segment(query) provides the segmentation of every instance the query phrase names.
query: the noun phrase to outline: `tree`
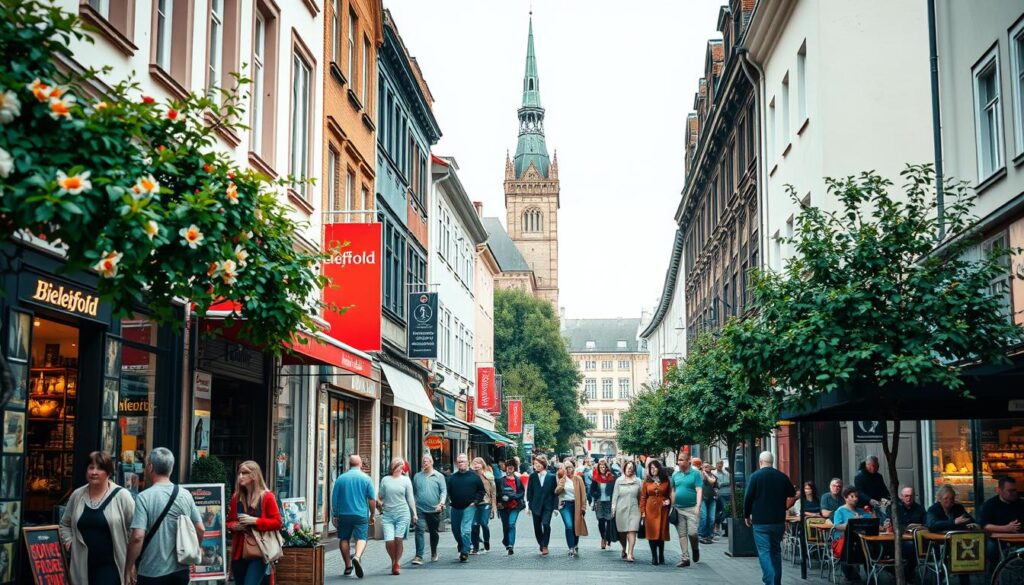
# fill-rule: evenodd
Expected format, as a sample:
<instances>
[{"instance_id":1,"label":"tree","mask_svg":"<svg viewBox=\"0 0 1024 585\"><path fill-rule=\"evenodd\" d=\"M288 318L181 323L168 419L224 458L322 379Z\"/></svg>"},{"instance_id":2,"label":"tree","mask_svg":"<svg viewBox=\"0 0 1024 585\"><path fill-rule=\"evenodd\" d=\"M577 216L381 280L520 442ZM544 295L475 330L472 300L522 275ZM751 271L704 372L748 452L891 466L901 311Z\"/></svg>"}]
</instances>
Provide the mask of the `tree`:
<instances>
[{"instance_id":1,"label":"tree","mask_svg":"<svg viewBox=\"0 0 1024 585\"><path fill-rule=\"evenodd\" d=\"M668 439L666 431L669 427L664 421L665 410L664 405L667 392L663 385L655 388L646 387L633 398L628 408L620 413L616 434L620 450L627 453L648 455L664 453L665 451L677 449L680 443L674 443Z\"/></svg>"},{"instance_id":2,"label":"tree","mask_svg":"<svg viewBox=\"0 0 1024 585\"><path fill-rule=\"evenodd\" d=\"M948 240L941 254L933 250L938 229L934 199L929 195L934 175L930 166L910 166L901 174L906 182L902 198L890 195L891 182L871 172L843 179L826 179L828 198L840 204L836 214L805 205L798 216L795 235L790 241L798 253L780 273L766 272L755 275L752 286L757 317L734 338L740 365L785 389L787 409L806 407L823 394L839 389L856 389L870 394L880 417L893 422L892 434L882 442L892 488L900 486L896 464L901 419L896 388L935 385L966 393L960 372L966 362L1005 363L1008 348L1021 339L1021 330L1011 323L1004 303L991 290L991 282L1007 275L1007 250L996 250L981 259L970 260L969 248L976 243L971 214L973 200L961 183L945 187ZM901 547L895 547L897 565L901 562ZM901 530L893 508L894 531ZM895 572L899 583L903 582L902 571Z\"/></svg>"},{"instance_id":3,"label":"tree","mask_svg":"<svg viewBox=\"0 0 1024 585\"><path fill-rule=\"evenodd\" d=\"M535 365L528 363L520 363L503 372L503 389L508 395L520 397L523 402L523 420L525 424L535 424L534 448L538 450L546 450L555 448L560 416L548 394L548 390L539 370ZM500 431L507 431L507 408L503 408L497 426Z\"/></svg>"},{"instance_id":4,"label":"tree","mask_svg":"<svg viewBox=\"0 0 1024 585\"><path fill-rule=\"evenodd\" d=\"M559 323L550 303L516 290L497 290L494 295L495 345L495 365L499 372L506 372L521 364L532 364L537 370L546 387L547 394L559 415L558 428L555 434L555 449L560 452L566 450L574 436L580 436L591 427L580 411L583 398L579 387L582 377L569 353L565 340L561 337Z\"/></svg>"}]
</instances>

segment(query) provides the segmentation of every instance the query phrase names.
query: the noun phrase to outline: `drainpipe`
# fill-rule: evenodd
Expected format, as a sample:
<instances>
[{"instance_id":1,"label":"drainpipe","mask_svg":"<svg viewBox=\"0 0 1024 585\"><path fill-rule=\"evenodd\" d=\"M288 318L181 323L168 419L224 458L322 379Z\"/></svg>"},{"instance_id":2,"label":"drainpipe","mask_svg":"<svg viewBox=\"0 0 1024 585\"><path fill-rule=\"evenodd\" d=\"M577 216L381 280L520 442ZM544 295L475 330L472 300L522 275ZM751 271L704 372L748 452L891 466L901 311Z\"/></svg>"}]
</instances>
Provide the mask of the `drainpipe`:
<instances>
[{"instance_id":1,"label":"drainpipe","mask_svg":"<svg viewBox=\"0 0 1024 585\"><path fill-rule=\"evenodd\" d=\"M739 47L737 53L743 73L754 88L754 92L758 119L758 126L757 131L758 141L757 187L758 193L760 233L759 240L760 256L765 267L770 265L767 258L768 216L767 172L766 145L763 135L765 114L763 106L765 99L764 72L762 67L750 58L749 48ZM755 74L751 74L750 68L755 69Z\"/></svg>"},{"instance_id":2,"label":"drainpipe","mask_svg":"<svg viewBox=\"0 0 1024 585\"><path fill-rule=\"evenodd\" d=\"M941 130L941 116L939 86L935 0L927 0L930 73L934 155L936 189L936 199L938 230L937 238L940 243L945 239L946 233L945 224L942 145Z\"/></svg>"}]
</instances>

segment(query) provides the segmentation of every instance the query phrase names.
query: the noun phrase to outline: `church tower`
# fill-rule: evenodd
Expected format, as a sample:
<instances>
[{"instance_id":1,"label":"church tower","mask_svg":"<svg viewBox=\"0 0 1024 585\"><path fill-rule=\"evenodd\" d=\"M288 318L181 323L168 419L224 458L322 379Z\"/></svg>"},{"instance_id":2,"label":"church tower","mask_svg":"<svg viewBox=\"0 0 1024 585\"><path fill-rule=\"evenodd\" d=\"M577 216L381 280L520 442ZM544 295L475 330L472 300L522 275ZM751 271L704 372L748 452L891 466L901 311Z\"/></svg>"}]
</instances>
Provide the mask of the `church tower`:
<instances>
[{"instance_id":1,"label":"church tower","mask_svg":"<svg viewBox=\"0 0 1024 585\"><path fill-rule=\"evenodd\" d=\"M507 154L504 186L508 234L534 273L538 297L549 300L558 313L558 244L557 217L559 206L559 190L557 151L553 158L549 158L544 131L544 110L541 105L539 82L534 45L531 14L529 27L525 74L523 79L522 104L518 110L519 132L515 156L511 160Z\"/></svg>"}]
</instances>

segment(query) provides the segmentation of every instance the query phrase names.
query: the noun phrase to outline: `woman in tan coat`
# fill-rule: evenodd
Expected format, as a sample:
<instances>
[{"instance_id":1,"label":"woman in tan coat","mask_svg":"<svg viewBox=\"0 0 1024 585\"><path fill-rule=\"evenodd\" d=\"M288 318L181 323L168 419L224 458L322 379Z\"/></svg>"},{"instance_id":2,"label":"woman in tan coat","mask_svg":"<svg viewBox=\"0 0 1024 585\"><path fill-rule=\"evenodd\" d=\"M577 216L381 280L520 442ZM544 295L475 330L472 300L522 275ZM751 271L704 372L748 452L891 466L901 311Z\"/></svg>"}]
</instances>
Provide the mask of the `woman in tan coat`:
<instances>
[{"instance_id":1,"label":"woman in tan coat","mask_svg":"<svg viewBox=\"0 0 1024 585\"><path fill-rule=\"evenodd\" d=\"M65 549L70 551L69 574L71 583L75 585L123 585L124 581L128 537L134 513L134 501L128 491L118 486L110 479L114 472L113 461L107 453L94 452L89 455L89 462L86 472L87 484L75 490L70 497L60 523L60 537Z\"/></svg>"},{"instance_id":2,"label":"woman in tan coat","mask_svg":"<svg viewBox=\"0 0 1024 585\"><path fill-rule=\"evenodd\" d=\"M640 490L642 483L636 476L636 462L628 461L622 466L623 474L615 480L612 497L612 513L616 526L622 548L621 556L628 562L634 562L633 554L641 517L639 502Z\"/></svg>"},{"instance_id":3,"label":"woman in tan coat","mask_svg":"<svg viewBox=\"0 0 1024 585\"><path fill-rule=\"evenodd\" d=\"M557 482L555 492L559 499L559 509L561 518L565 526L566 540L570 557L578 557L578 543L579 537L589 535L584 518L587 501L585 484L582 478L575 473L574 461L566 460L557 474Z\"/></svg>"},{"instance_id":4,"label":"woman in tan coat","mask_svg":"<svg viewBox=\"0 0 1024 585\"><path fill-rule=\"evenodd\" d=\"M664 564L665 560L664 553L665 541L670 539L668 516L673 496L673 492L667 473L661 463L654 459L648 461L647 472L640 491L640 513L644 523L645 537L648 539L652 555L652 565Z\"/></svg>"}]
</instances>

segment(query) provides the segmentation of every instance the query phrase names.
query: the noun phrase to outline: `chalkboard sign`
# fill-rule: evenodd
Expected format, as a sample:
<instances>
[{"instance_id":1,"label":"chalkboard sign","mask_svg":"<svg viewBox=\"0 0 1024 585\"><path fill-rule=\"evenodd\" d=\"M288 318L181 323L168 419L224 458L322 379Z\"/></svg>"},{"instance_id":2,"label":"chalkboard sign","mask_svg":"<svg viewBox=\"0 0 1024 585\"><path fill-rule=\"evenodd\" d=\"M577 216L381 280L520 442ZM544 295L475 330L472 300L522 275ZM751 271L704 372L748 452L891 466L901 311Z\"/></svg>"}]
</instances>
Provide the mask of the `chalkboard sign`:
<instances>
[{"instance_id":1,"label":"chalkboard sign","mask_svg":"<svg viewBox=\"0 0 1024 585\"><path fill-rule=\"evenodd\" d=\"M63 548L59 536L59 527L55 525L23 527L23 533L27 549L30 569L36 585L65 585L69 582L67 574Z\"/></svg>"}]
</instances>

